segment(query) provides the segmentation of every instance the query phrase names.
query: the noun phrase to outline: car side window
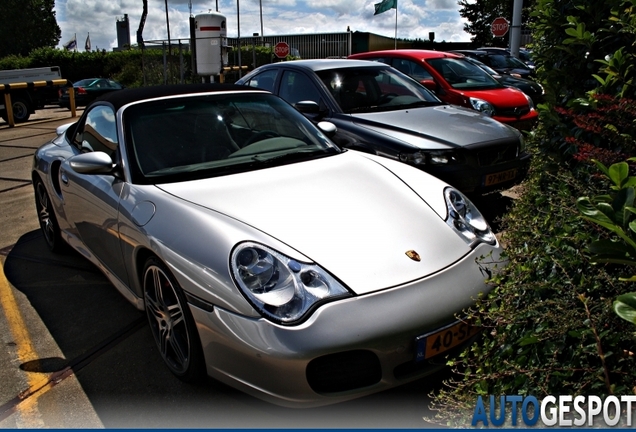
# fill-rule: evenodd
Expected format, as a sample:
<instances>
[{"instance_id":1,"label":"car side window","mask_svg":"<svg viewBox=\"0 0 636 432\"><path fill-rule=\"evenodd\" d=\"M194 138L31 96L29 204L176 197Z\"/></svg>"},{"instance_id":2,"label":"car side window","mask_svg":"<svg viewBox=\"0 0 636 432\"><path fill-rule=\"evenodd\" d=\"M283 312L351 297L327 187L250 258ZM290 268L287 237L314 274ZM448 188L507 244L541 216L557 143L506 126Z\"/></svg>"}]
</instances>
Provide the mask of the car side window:
<instances>
[{"instance_id":1,"label":"car side window","mask_svg":"<svg viewBox=\"0 0 636 432\"><path fill-rule=\"evenodd\" d=\"M73 143L81 152L102 151L106 153L114 159L117 151L118 143L115 119L115 114L112 108L108 106L100 105L93 108L87 113L84 124L79 126L73 138Z\"/></svg>"},{"instance_id":2,"label":"car side window","mask_svg":"<svg viewBox=\"0 0 636 432\"><path fill-rule=\"evenodd\" d=\"M284 71L282 78L280 92L280 97L292 105L301 101L313 101L320 104L320 94L315 85L305 74L293 71Z\"/></svg>"},{"instance_id":3,"label":"car side window","mask_svg":"<svg viewBox=\"0 0 636 432\"><path fill-rule=\"evenodd\" d=\"M248 86L257 88L269 91L275 93L274 84L275 86L276 79L278 72L277 70L269 70L257 75L253 77L246 83Z\"/></svg>"},{"instance_id":4,"label":"car side window","mask_svg":"<svg viewBox=\"0 0 636 432\"><path fill-rule=\"evenodd\" d=\"M392 66L397 69L406 74L419 81L424 80L433 80L433 76L420 64L414 61L403 59L394 59Z\"/></svg>"}]
</instances>

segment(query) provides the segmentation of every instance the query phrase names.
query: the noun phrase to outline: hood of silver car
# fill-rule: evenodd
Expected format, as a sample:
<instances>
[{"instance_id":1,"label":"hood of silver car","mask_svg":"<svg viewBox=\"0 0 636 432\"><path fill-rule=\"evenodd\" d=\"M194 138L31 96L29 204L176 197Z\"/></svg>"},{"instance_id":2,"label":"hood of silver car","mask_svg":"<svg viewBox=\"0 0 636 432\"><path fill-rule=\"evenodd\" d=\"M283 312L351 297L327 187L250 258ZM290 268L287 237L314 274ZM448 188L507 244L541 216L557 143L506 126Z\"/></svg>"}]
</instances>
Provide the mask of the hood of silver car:
<instances>
[{"instance_id":1,"label":"hood of silver car","mask_svg":"<svg viewBox=\"0 0 636 432\"><path fill-rule=\"evenodd\" d=\"M453 148L488 142L507 141L517 138L519 134L516 130L474 110L451 105L437 106L372 113L355 114L351 116L358 125L409 143L414 146L425 149L444 149Z\"/></svg>"},{"instance_id":2,"label":"hood of silver car","mask_svg":"<svg viewBox=\"0 0 636 432\"><path fill-rule=\"evenodd\" d=\"M309 161L209 179L164 185L159 188L180 198L239 220L285 243L330 272L358 294L366 293L395 286L430 275L452 264L469 252L469 247L422 198L379 162L352 151L343 154ZM435 196L437 208L443 192L443 183L422 172L415 178L424 183L430 180L431 196ZM408 257L408 251L415 251L420 257L420 262Z\"/></svg>"}]
</instances>

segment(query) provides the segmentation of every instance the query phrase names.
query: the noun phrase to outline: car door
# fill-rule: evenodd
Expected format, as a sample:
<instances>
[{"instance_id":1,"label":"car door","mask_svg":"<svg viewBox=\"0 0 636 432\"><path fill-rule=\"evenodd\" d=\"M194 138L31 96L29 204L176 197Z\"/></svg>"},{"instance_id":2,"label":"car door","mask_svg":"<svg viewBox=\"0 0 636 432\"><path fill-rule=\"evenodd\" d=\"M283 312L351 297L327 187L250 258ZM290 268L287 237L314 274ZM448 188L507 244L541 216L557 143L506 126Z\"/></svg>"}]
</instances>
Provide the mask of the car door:
<instances>
[{"instance_id":1,"label":"car door","mask_svg":"<svg viewBox=\"0 0 636 432\"><path fill-rule=\"evenodd\" d=\"M127 281L127 274L124 268L119 240L118 213L120 197L125 182L113 174L83 174L76 172L67 160L62 163L59 176L65 214L70 223L70 234L80 242L77 246L84 255L104 266L123 281ZM100 151L107 153L116 163L119 159L119 149L115 121L115 114L112 108L106 105L98 105L91 108L76 129L71 145L75 146L81 153Z\"/></svg>"}]
</instances>

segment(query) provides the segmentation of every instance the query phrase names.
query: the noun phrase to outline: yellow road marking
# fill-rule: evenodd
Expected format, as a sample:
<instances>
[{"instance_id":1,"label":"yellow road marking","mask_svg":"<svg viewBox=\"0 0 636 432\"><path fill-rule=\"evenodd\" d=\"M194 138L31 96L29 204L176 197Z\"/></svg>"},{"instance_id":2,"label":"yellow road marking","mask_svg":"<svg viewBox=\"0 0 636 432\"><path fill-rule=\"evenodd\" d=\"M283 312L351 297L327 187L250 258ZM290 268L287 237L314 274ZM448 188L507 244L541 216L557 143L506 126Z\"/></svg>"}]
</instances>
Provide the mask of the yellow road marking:
<instances>
[{"instance_id":1,"label":"yellow road marking","mask_svg":"<svg viewBox=\"0 0 636 432\"><path fill-rule=\"evenodd\" d=\"M20 364L30 361L35 360L39 358L35 349L14 295L4 273L4 260L0 260L0 306L4 312L13 340L16 345L16 351ZM16 407L20 417L20 423L19 427L28 428L39 428L44 427L40 414L37 408L37 399L31 398L26 399ZM46 386L48 382L48 377L38 376L32 373L27 373L27 384L31 394Z\"/></svg>"}]
</instances>

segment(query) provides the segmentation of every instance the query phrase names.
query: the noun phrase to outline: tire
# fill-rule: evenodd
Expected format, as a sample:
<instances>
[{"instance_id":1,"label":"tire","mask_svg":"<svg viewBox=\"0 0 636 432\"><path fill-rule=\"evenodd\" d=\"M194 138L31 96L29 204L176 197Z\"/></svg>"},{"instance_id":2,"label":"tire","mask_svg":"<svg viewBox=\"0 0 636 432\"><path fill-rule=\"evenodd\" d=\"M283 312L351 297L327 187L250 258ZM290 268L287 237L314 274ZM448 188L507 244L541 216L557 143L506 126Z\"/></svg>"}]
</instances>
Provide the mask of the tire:
<instances>
[{"instance_id":1,"label":"tire","mask_svg":"<svg viewBox=\"0 0 636 432\"><path fill-rule=\"evenodd\" d=\"M23 99L18 98L12 101L13 113L14 121L17 123L21 123L25 122L29 119L30 115L30 107L28 103Z\"/></svg>"},{"instance_id":2,"label":"tire","mask_svg":"<svg viewBox=\"0 0 636 432\"><path fill-rule=\"evenodd\" d=\"M50 198L41 179L37 178L34 182L34 187L36 206L40 227L47 245L52 252L61 252L64 250L65 244L61 236L61 231L58 224L55 213L52 207Z\"/></svg>"},{"instance_id":3,"label":"tire","mask_svg":"<svg viewBox=\"0 0 636 432\"><path fill-rule=\"evenodd\" d=\"M185 382L194 382L203 377L204 369L204 359L197 329L189 309L182 290L175 279L163 263L155 257L151 257L145 262L143 277L143 283L145 307L152 334L161 355L168 368L176 377Z\"/></svg>"}]
</instances>

